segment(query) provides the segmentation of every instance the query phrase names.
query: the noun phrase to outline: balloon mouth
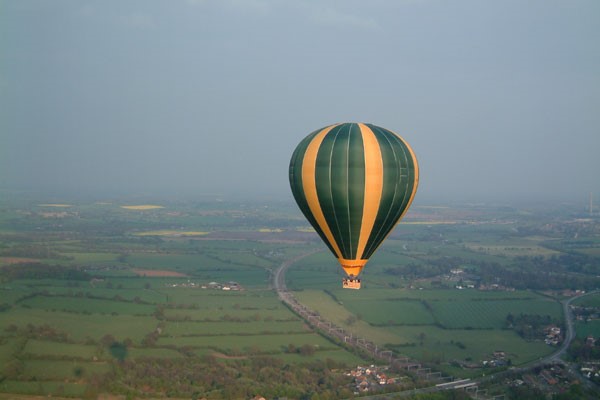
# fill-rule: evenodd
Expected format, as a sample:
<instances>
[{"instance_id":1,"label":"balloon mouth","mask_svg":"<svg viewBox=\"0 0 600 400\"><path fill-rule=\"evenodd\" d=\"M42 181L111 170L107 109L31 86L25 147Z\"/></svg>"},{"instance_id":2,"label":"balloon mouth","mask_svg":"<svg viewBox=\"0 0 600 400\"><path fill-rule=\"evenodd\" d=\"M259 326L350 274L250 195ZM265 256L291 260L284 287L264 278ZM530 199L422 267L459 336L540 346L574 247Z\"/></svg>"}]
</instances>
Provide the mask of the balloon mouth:
<instances>
[{"instance_id":1,"label":"balloon mouth","mask_svg":"<svg viewBox=\"0 0 600 400\"><path fill-rule=\"evenodd\" d=\"M367 262L369 260L351 260L339 258L338 260L341 266L344 270L348 276L348 277L353 278L358 276Z\"/></svg>"}]
</instances>

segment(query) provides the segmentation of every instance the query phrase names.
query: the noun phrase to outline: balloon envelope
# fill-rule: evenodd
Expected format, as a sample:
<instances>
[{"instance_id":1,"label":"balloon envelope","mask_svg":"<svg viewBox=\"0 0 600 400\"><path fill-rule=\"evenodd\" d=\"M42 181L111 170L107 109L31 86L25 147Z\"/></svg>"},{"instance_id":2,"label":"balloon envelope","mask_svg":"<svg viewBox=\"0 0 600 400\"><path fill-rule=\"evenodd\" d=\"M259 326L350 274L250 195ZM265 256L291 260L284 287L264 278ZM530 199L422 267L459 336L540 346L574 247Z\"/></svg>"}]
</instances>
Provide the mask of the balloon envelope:
<instances>
[{"instance_id":1,"label":"balloon envelope","mask_svg":"<svg viewBox=\"0 0 600 400\"><path fill-rule=\"evenodd\" d=\"M292 156L289 169L289 178L293 196L304 215L338 260L342 267L349 276L357 276L374 252L404 215L411 203L417 190L419 173L417 161L411 148L401 137L388 130L371 124L355 123L342 123L325 127L311 133L299 143Z\"/></svg>"}]
</instances>

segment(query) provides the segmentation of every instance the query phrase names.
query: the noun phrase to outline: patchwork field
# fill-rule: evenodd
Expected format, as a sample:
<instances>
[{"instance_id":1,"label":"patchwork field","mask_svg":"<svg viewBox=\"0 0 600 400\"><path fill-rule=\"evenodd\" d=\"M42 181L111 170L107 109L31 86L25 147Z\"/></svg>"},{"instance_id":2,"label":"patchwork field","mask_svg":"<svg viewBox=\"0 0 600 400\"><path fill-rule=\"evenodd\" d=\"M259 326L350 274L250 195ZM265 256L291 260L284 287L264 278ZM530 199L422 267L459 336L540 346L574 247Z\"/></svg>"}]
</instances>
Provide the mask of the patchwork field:
<instances>
[{"instance_id":1,"label":"patchwork field","mask_svg":"<svg viewBox=\"0 0 600 400\"><path fill-rule=\"evenodd\" d=\"M449 373L458 373L457 369L443 365L453 360L480 362L491 358L492 352L500 350L506 352L514 365L523 364L550 353L555 349L540 342L531 342L520 337L506 326L506 316L510 313L514 315L524 314L547 315L560 320L562 316L562 308L558 302L530 292L492 292L448 290L412 290L362 289L359 296L355 291L339 289L327 290L303 290L295 293L300 302L317 311L324 317L360 336L367 338L380 346L385 346L407 356L437 364Z\"/></svg>"},{"instance_id":2,"label":"patchwork field","mask_svg":"<svg viewBox=\"0 0 600 400\"><path fill-rule=\"evenodd\" d=\"M4 203L0 210L0 393L92 399L107 388L126 397L164 397L163 378L127 375L135 366L176 378L197 370L219 371L237 382L252 385L255 380L281 373L298 382L310 375L333 380L331 371L344 371L359 364L371 363L315 332L280 302L272 286L273 272L285 261L312 252L288 270L285 281L298 300L325 318L377 344L426 363L453 376L473 376L483 372L479 365L495 351L504 351L513 365L522 365L554 350L539 340L527 341L507 326L507 315L547 316L560 322L563 310L551 293L574 287L588 290L594 283L593 268L600 242L589 228L579 240L570 232L567 238L534 219L515 222L514 211L494 210L493 217L480 210L458 210L451 208L423 208L410 218L411 223L399 226L371 259L362 274L363 288L359 292L341 289L343 273L336 261L295 208L288 204L205 203L153 205L128 201L104 201L85 204L39 201ZM193 386L189 380L177 388L182 399L199 393L208 398L226 397L223 383L215 379ZM551 280L553 286L519 290L509 287L526 279L529 286ZM577 325L578 336L598 332L597 321ZM599 297L588 297L585 304L599 304ZM350 380L339 372L341 386ZM460 364L469 363L477 368L465 369ZM484 222L475 223L483 214Z\"/></svg>"}]
</instances>

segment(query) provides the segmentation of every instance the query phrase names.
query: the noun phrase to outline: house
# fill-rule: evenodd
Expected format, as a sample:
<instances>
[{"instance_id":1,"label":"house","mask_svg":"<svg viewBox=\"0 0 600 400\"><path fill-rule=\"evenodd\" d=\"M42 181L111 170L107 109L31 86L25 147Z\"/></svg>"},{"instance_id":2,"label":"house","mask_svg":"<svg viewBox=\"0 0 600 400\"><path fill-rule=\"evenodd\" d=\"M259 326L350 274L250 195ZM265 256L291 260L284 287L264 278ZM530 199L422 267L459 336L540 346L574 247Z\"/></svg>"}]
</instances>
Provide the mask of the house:
<instances>
[{"instance_id":1,"label":"house","mask_svg":"<svg viewBox=\"0 0 600 400\"><path fill-rule=\"evenodd\" d=\"M359 383L357 387L359 391L364 392L370 391L369 390L369 384L367 380L365 379Z\"/></svg>"},{"instance_id":2,"label":"house","mask_svg":"<svg viewBox=\"0 0 600 400\"><path fill-rule=\"evenodd\" d=\"M378 374L377 376L380 385L386 385L388 380L385 374Z\"/></svg>"},{"instance_id":3,"label":"house","mask_svg":"<svg viewBox=\"0 0 600 400\"><path fill-rule=\"evenodd\" d=\"M556 385L558 382L551 374L548 370L543 370L540 375L549 385Z\"/></svg>"},{"instance_id":4,"label":"house","mask_svg":"<svg viewBox=\"0 0 600 400\"><path fill-rule=\"evenodd\" d=\"M596 341L593 335L588 335L585 340L586 347L587 346L592 347L594 346Z\"/></svg>"}]
</instances>

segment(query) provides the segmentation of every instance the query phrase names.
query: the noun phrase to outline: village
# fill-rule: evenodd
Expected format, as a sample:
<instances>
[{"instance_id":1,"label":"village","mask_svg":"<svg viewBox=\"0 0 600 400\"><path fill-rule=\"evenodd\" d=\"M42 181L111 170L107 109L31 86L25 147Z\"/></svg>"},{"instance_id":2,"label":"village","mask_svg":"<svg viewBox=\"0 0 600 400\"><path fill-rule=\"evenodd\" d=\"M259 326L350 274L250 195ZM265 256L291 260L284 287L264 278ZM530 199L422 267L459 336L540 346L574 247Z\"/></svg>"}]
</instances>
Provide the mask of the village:
<instances>
[{"instance_id":1,"label":"village","mask_svg":"<svg viewBox=\"0 0 600 400\"><path fill-rule=\"evenodd\" d=\"M355 395L371 392L377 392L389 385L399 385L405 380L409 380L408 376L401 376L391 371L389 366L384 366L371 365L367 366L359 366L345 373L345 375L354 378L352 385Z\"/></svg>"},{"instance_id":2,"label":"village","mask_svg":"<svg viewBox=\"0 0 600 400\"><path fill-rule=\"evenodd\" d=\"M516 378L507 380L505 384L511 387L526 387L539 389L545 393L564 393L573 383L573 378L568 370L569 369L562 364L556 364L543 367L538 367L526 373L520 375Z\"/></svg>"}]
</instances>

